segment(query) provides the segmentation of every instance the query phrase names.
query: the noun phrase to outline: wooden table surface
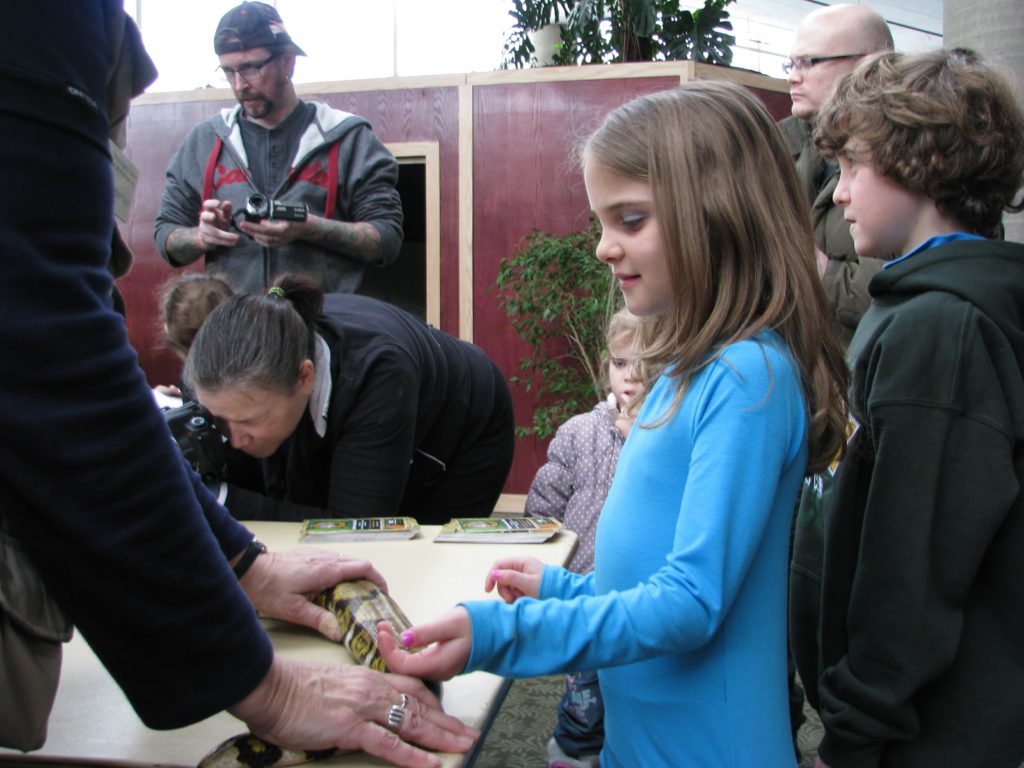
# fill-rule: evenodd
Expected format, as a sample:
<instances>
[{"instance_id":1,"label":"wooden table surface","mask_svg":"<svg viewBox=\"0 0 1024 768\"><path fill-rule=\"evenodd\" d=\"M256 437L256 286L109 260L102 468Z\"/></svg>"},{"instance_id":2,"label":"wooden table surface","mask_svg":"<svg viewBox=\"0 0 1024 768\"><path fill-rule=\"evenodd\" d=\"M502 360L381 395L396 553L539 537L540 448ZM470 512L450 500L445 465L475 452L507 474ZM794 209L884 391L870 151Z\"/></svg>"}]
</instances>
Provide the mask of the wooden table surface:
<instances>
[{"instance_id":1,"label":"wooden table surface","mask_svg":"<svg viewBox=\"0 0 1024 768\"><path fill-rule=\"evenodd\" d=\"M66 646L61 680L44 748L27 755L0 748L0 763L7 765L53 765L192 766L221 741L246 730L241 722L224 712L189 727L168 732L147 729L89 647L78 635ZM498 599L482 590L487 569L496 559L524 552L549 563L564 564L570 560L577 544L576 535L566 530L543 544L490 544L434 543L439 526L426 526L411 540L330 543L317 545L370 560L387 579L391 595L414 624L435 617L463 599ZM508 681L488 673L476 672L444 683L444 710L486 733L508 689ZM353 663L345 649L306 629L273 621L264 621L277 652L292 657ZM274 551L298 547L299 523L251 522L246 525ZM358 752L319 762L317 766L383 766L387 763ZM446 768L471 765L476 754L444 755Z\"/></svg>"}]
</instances>

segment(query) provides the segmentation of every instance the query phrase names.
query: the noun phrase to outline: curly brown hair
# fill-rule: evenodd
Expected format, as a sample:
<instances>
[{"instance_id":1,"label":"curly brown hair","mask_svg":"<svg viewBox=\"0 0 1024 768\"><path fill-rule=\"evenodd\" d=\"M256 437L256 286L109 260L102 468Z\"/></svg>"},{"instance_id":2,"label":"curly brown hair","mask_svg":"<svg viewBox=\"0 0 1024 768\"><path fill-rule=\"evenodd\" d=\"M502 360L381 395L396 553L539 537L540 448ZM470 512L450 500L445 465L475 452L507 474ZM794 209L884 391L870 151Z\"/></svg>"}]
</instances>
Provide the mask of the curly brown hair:
<instances>
[{"instance_id":1,"label":"curly brown hair","mask_svg":"<svg viewBox=\"0 0 1024 768\"><path fill-rule=\"evenodd\" d=\"M1024 201L1014 201L1024 181L1024 115L1007 80L971 50L958 48L911 54L882 53L867 60L837 82L835 90L817 112L814 136L815 145L824 157L833 158L843 153L853 139L876 170L906 189L928 195L943 215L954 219L971 232L988 237L997 237L1003 212L1024 210Z\"/></svg>"}]
</instances>

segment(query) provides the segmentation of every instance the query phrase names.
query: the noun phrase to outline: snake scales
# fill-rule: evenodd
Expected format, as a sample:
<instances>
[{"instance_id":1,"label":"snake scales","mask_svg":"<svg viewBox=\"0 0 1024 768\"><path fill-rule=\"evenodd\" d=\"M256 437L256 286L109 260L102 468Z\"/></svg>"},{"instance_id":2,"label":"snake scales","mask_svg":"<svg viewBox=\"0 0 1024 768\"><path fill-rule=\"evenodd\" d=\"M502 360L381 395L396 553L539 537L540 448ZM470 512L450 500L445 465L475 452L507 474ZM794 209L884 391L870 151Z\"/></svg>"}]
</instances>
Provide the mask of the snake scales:
<instances>
[{"instance_id":1,"label":"snake scales","mask_svg":"<svg viewBox=\"0 0 1024 768\"><path fill-rule=\"evenodd\" d=\"M367 580L356 580L341 583L320 593L314 602L330 611L337 617L342 633L342 642L358 663L380 671L388 671L377 645L377 622L388 621L397 636L411 626L409 620L395 602L375 584ZM200 761L197 768L283 768L323 759L335 754L337 750L333 748L315 751L282 749L249 733L244 733L231 738L222 743Z\"/></svg>"}]
</instances>

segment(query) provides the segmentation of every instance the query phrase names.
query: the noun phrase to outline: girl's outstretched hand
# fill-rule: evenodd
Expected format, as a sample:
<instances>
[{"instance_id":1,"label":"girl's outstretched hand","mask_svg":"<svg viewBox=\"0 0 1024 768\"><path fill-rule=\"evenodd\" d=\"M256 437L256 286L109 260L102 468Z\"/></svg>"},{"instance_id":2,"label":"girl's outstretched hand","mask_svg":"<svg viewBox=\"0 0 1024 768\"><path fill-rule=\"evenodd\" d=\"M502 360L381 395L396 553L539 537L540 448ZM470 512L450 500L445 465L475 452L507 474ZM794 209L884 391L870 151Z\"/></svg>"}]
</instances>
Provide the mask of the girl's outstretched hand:
<instances>
[{"instance_id":1,"label":"girl's outstretched hand","mask_svg":"<svg viewBox=\"0 0 1024 768\"><path fill-rule=\"evenodd\" d=\"M461 605L444 614L435 621L418 625L402 633L401 638L395 638L391 626L385 622L378 624L378 647L387 666L392 672L430 680L447 680L462 672L468 660L472 644L472 628L468 613Z\"/></svg>"},{"instance_id":2,"label":"girl's outstretched hand","mask_svg":"<svg viewBox=\"0 0 1024 768\"><path fill-rule=\"evenodd\" d=\"M488 573L485 584L485 591L490 592L497 586L499 596L507 603L512 603L520 597L538 597L545 564L536 558L525 556L523 557L509 558L497 561Z\"/></svg>"}]
</instances>

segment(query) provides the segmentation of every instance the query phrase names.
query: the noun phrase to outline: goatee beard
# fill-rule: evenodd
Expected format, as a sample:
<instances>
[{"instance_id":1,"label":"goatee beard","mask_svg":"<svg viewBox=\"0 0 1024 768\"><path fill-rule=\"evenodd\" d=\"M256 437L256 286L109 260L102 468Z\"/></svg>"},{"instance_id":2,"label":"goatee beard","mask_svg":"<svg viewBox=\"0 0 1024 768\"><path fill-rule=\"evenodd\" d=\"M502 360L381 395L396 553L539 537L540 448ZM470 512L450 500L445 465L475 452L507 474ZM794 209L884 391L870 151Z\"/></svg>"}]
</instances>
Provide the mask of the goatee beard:
<instances>
[{"instance_id":1,"label":"goatee beard","mask_svg":"<svg viewBox=\"0 0 1024 768\"><path fill-rule=\"evenodd\" d=\"M275 105L274 103L264 98L259 98L251 104L242 103L243 110L246 116L251 119L260 119L273 112Z\"/></svg>"}]
</instances>

